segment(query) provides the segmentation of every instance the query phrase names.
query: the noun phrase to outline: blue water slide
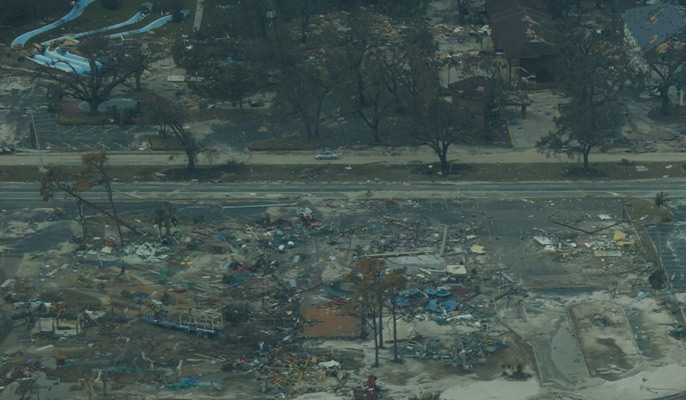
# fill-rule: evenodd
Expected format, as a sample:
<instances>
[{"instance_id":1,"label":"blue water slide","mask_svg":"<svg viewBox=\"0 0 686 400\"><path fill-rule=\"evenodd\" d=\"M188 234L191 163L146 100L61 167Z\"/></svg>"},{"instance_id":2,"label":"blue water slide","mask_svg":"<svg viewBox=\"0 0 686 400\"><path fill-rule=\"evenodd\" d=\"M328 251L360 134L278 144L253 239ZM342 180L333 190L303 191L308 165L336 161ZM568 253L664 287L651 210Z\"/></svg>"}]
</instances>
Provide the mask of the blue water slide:
<instances>
[{"instance_id":1,"label":"blue water slide","mask_svg":"<svg viewBox=\"0 0 686 400\"><path fill-rule=\"evenodd\" d=\"M54 42L59 42L64 41L68 39L76 39L93 34L102 33L114 30L136 23L140 21L148 15L148 13L138 12L134 16L123 22L116 24L103 28L75 34L62 36L57 38L46 41L40 44L44 46L48 46Z\"/></svg>"},{"instance_id":2,"label":"blue water slide","mask_svg":"<svg viewBox=\"0 0 686 400\"><path fill-rule=\"evenodd\" d=\"M96 0L81 0L77 2L69 13L58 20L50 24L23 34L14 39L10 47L23 47L28 40L37 35L50 30L72 20L77 17L82 13L86 6L95 1Z\"/></svg>"},{"instance_id":3,"label":"blue water slide","mask_svg":"<svg viewBox=\"0 0 686 400\"><path fill-rule=\"evenodd\" d=\"M45 50L43 53L44 56L56 61L60 62L64 62L68 64L82 68L90 69L90 65L85 58L80 57L66 53L67 54L61 54L55 50Z\"/></svg>"},{"instance_id":4,"label":"blue water slide","mask_svg":"<svg viewBox=\"0 0 686 400\"><path fill-rule=\"evenodd\" d=\"M59 62L39 54L29 58L29 59L39 64L61 70L62 71L73 73L75 69L76 69L77 73L82 73L77 69L72 67L64 62L60 61Z\"/></svg>"},{"instance_id":5,"label":"blue water slide","mask_svg":"<svg viewBox=\"0 0 686 400\"><path fill-rule=\"evenodd\" d=\"M52 54L56 53L56 57L62 60L69 62L73 61L84 64L90 68L90 63L86 58L64 51L57 47ZM102 62L96 61L96 65L98 68L102 66ZM51 53L47 49L44 53Z\"/></svg>"},{"instance_id":6,"label":"blue water slide","mask_svg":"<svg viewBox=\"0 0 686 400\"><path fill-rule=\"evenodd\" d=\"M134 35L146 32L159 27L171 21L172 19L172 15L167 15L160 18L141 28L133 30L112 34L107 36L107 38L114 39L118 39L127 36ZM184 17L189 14L189 10L184 10L183 13Z\"/></svg>"},{"instance_id":7,"label":"blue water slide","mask_svg":"<svg viewBox=\"0 0 686 400\"><path fill-rule=\"evenodd\" d=\"M81 75L86 75L90 73L90 65L86 59L57 49L55 50L50 50L46 49L43 53L35 55L30 58L34 62L64 71Z\"/></svg>"}]
</instances>

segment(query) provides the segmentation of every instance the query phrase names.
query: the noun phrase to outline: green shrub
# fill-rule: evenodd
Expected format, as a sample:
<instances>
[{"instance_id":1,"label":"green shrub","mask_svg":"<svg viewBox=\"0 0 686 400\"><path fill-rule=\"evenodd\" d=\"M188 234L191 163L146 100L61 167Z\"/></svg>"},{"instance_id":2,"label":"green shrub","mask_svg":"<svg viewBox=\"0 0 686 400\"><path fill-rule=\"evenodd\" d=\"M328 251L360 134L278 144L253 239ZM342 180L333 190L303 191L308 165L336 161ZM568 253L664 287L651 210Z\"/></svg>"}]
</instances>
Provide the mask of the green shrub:
<instances>
[{"instance_id":1,"label":"green shrub","mask_svg":"<svg viewBox=\"0 0 686 400\"><path fill-rule=\"evenodd\" d=\"M665 276L664 272L662 268L658 268L654 271L653 271L649 277L649 282L654 289L660 289L664 287L666 282L665 281Z\"/></svg>"}]
</instances>

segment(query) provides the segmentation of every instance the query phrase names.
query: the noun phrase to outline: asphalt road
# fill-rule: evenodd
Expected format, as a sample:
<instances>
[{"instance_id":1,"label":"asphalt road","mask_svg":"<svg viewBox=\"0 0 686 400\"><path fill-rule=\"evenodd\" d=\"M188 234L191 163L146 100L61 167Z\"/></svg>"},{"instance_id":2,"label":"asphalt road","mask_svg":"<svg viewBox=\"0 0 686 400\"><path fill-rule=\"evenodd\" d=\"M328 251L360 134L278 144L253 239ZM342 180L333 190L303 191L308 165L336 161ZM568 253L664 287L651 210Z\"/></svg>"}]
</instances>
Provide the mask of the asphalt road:
<instances>
[{"instance_id":1,"label":"asphalt road","mask_svg":"<svg viewBox=\"0 0 686 400\"><path fill-rule=\"evenodd\" d=\"M337 199L350 198L386 198L401 199L405 198L458 199L560 198L601 197L640 197L651 198L659 191L667 192L672 199L686 198L686 181L679 179L666 179L662 180L608 182L602 181L580 182L531 182L473 183L336 183L315 185L304 183L244 183L238 184L216 183L113 183L117 202L176 201L180 202L197 201L220 201L225 202L248 201L260 201L266 203L291 203L312 197ZM35 206L41 203L38 183L0 183L0 207ZM83 196L94 200L106 200L105 192L100 189L92 189ZM56 202L62 196L57 195Z\"/></svg>"}]
</instances>

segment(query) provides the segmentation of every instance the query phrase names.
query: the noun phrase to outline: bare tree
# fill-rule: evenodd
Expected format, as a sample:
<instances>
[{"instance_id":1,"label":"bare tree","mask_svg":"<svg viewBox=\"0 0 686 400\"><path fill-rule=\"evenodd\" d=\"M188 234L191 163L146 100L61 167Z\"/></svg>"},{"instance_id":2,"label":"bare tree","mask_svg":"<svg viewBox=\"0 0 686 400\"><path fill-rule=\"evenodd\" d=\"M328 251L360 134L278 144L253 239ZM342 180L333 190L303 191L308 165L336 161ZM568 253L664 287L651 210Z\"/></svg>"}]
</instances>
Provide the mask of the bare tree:
<instances>
[{"instance_id":1,"label":"bare tree","mask_svg":"<svg viewBox=\"0 0 686 400\"><path fill-rule=\"evenodd\" d=\"M448 171L449 167L447 156L449 147L453 144L459 141L467 141L472 135L474 129L460 121L454 109L451 105L441 98L436 96L428 99L426 104L422 107L415 110L412 125L412 136L420 143L429 146L436 154L439 158L441 169L443 172Z\"/></svg>"},{"instance_id":2,"label":"bare tree","mask_svg":"<svg viewBox=\"0 0 686 400\"><path fill-rule=\"evenodd\" d=\"M469 7L473 4L474 0L455 0L458 11L458 20L461 24L466 22L466 16L469 12Z\"/></svg>"},{"instance_id":3,"label":"bare tree","mask_svg":"<svg viewBox=\"0 0 686 400\"><path fill-rule=\"evenodd\" d=\"M617 101L620 96L635 86L640 79L633 71L619 36L577 27L568 27L562 53L562 63L568 67L560 82L562 87L574 102L581 104L604 104Z\"/></svg>"},{"instance_id":4,"label":"bare tree","mask_svg":"<svg viewBox=\"0 0 686 400\"><path fill-rule=\"evenodd\" d=\"M82 180L82 186L88 188L94 185L101 185L105 188L116 225L120 241L120 245L124 246L124 239L121 228L121 223L117 213L113 197L111 185L111 179L108 174L107 156L104 150L96 153L86 153L81 155L81 159L84 169L82 176L87 179Z\"/></svg>"},{"instance_id":5,"label":"bare tree","mask_svg":"<svg viewBox=\"0 0 686 400\"><path fill-rule=\"evenodd\" d=\"M589 153L598 146L602 151L607 148L608 140L614 133L615 124L610 116L610 111L608 107L585 104L570 104L561 110L561 115L556 122L559 129L546 135L537 142L536 146L540 151L550 155L557 153L565 153L571 158L580 156L583 160L584 172L589 173Z\"/></svg>"},{"instance_id":6,"label":"bare tree","mask_svg":"<svg viewBox=\"0 0 686 400\"><path fill-rule=\"evenodd\" d=\"M386 271L386 266L384 260L372 258L368 259L360 259L357 266L359 271L351 273L345 276L346 281L352 284L352 289L355 296L352 306L364 315L369 316L372 323L372 328L374 332L375 354L375 366L379 367L379 349L383 347L383 304L386 299L387 292L384 287L383 282Z\"/></svg>"},{"instance_id":7,"label":"bare tree","mask_svg":"<svg viewBox=\"0 0 686 400\"><path fill-rule=\"evenodd\" d=\"M322 11L328 5L329 1L327 0L292 0L288 5L288 7L293 8L297 11L300 29L300 40L303 44L307 42L307 36L309 28L309 22L312 15Z\"/></svg>"},{"instance_id":8,"label":"bare tree","mask_svg":"<svg viewBox=\"0 0 686 400\"><path fill-rule=\"evenodd\" d=\"M235 62L230 65L217 67L208 75L204 77L203 81L196 84L202 93L208 97L222 101L227 100L242 109L244 105L244 100L257 86L258 75L252 67L243 62Z\"/></svg>"},{"instance_id":9,"label":"bare tree","mask_svg":"<svg viewBox=\"0 0 686 400\"><path fill-rule=\"evenodd\" d=\"M506 90L506 85L501 74L497 59L494 55L481 55L475 56L464 56L460 68L465 77L480 77L485 80L481 100L483 106L484 128L485 133L488 135L493 131L493 127L499 122L502 106L507 97Z\"/></svg>"},{"instance_id":10,"label":"bare tree","mask_svg":"<svg viewBox=\"0 0 686 400\"><path fill-rule=\"evenodd\" d=\"M392 109L394 101L392 94L389 92L384 60L382 41L378 33L373 30L373 22L372 15L366 11L350 14L347 20L349 29L342 32L330 32L333 38L332 51L326 61L326 65L330 76L335 78L334 92L338 94L340 102L350 114L357 115L372 132L375 143L381 141L381 124Z\"/></svg>"},{"instance_id":11,"label":"bare tree","mask_svg":"<svg viewBox=\"0 0 686 400\"><path fill-rule=\"evenodd\" d=\"M195 136L183 125L187 115L182 107L167 98L160 96L156 96L148 99L143 103L143 113L146 120L149 124L158 125L162 135L171 135L177 139L182 147L187 157L187 169L189 173L193 173L195 169L197 157L202 150L201 146L197 143Z\"/></svg>"},{"instance_id":12,"label":"bare tree","mask_svg":"<svg viewBox=\"0 0 686 400\"><path fill-rule=\"evenodd\" d=\"M80 100L88 102L91 114L96 114L98 106L103 102L108 99L113 90L132 76L133 72L130 64L126 62L128 58L122 47L115 46L102 36L95 36L84 39L78 46L78 50L88 62L89 72L83 74L70 64L57 62L67 66L70 70L64 71L46 66L41 69L51 79L63 86L66 94Z\"/></svg>"},{"instance_id":13,"label":"bare tree","mask_svg":"<svg viewBox=\"0 0 686 400\"><path fill-rule=\"evenodd\" d=\"M114 220L118 220L113 213L82 197L82 192L93 186L93 184L79 173L71 183L70 179L64 171L56 166L48 169L43 175L41 179L39 193L43 201L47 202L60 192L75 199L78 207L80 224L85 238L87 231L84 206L90 207L102 214ZM140 233L135 227L119 219L120 224L126 227L134 233Z\"/></svg>"},{"instance_id":14,"label":"bare tree","mask_svg":"<svg viewBox=\"0 0 686 400\"><path fill-rule=\"evenodd\" d=\"M405 289L407 282L405 274L406 272L406 268L400 268L402 269L397 269L385 275L382 284L387 291L387 297L390 304L393 327L393 346L394 362L399 362L397 344L397 317L398 303L397 299L401 291Z\"/></svg>"},{"instance_id":15,"label":"bare tree","mask_svg":"<svg viewBox=\"0 0 686 400\"><path fill-rule=\"evenodd\" d=\"M400 42L386 49L383 57L379 59L383 64L383 69L385 73L385 80L387 89L395 99L397 110L402 112L407 109L413 109L420 101L424 101L422 97L426 87L435 87L439 80L433 56L435 52L435 42L424 20L415 20L407 23Z\"/></svg>"},{"instance_id":16,"label":"bare tree","mask_svg":"<svg viewBox=\"0 0 686 400\"><path fill-rule=\"evenodd\" d=\"M313 64L304 64L299 67L290 71L284 77L277 91L277 95L275 99L275 103L281 112L287 114L294 113L304 126L307 134L307 139L313 138L318 139L320 135L320 121L322 114L323 104L326 97L330 90L330 82L323 69Z\"/></svg>"},{"instance_id":17,"label":"bare tree","mask_svg":"<svg viewBox=\"0 0 686 400\"><path fill-rule=\"evenodd\" d=\"M651 89L658 91L662 102L661 111L661 115L670 115L673 110L672 103L669 97L669 88L676 85L684 86L683 78L686 73L686 47L683 43L676 39L671 39L649 51L646 57L650 70L658 77Z\"/></svg>"},{"instance_id":18,"label":"bare tree","mask_svg":"<svg viewBox=\"0 0 686 400\"><path fill-rule=\"evenodd\" d=\"M138 91L142 91L141 80L142 76L146 71L151 72L151 66L154 60L151 49L148 45L144 46L140 41L128 41L124 61L128 65L135 80L136 90Z\"/></svg>"}]
</instances>

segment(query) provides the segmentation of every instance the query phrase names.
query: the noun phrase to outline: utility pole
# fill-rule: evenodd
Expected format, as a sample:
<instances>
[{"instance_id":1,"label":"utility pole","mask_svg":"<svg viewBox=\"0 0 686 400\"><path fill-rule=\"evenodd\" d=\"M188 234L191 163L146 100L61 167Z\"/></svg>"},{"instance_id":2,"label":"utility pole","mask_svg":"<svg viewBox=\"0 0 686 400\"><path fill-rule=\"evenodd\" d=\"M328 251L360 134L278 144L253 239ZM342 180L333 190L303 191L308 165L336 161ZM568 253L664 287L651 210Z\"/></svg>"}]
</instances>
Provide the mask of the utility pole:
<instances>
[{"instance_id":1,"label":"utility pole","mask_svg":"<svg viewBox=\"0 0 686 400\"><path fill-rule=\"evenodd\" d=\"M32 145L34 137L36 145L39 156L40 163L38 167L38 171L42 174L48 170L44 166L42 157L42 153L38 136L37 130L35 124L34 114L32 108L29 110L31 118Z\"/></svg>"}]
</instances>

